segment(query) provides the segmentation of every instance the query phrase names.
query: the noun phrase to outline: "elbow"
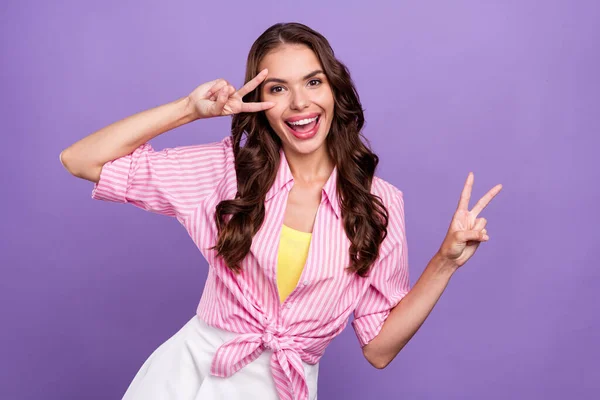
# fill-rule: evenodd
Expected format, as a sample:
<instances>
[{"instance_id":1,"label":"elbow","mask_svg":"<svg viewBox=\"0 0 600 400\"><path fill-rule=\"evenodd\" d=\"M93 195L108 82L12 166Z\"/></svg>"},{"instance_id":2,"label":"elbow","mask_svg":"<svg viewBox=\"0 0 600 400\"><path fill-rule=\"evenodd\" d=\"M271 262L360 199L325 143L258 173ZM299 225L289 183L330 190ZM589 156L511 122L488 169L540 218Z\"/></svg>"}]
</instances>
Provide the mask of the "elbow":
<instances>
[{"instance_id":1,"label":"elbow","mask_svg":"<svg viewBox=\"0 0 600 400\"><path fill-rule=\"evenodd\" d=\"M62 150L60 154L59 155L59 160L61 164L67 171L73 175L74 175L73 171L71 167L71 164L69 160L68 152L68 148L63 150Z\"/></svg>"},{"instance_id":2,"label":"elbow","mask_svg":"<svg viewBox=\"0 0 600 400\"><path fill-rule=\"evenodd\" d=\"M381 370L386 368L389 364L389 361L379 360L375 361L369 361L371 365L377 369Z\"/></svg>"},{"instance_id":3,"label":"elbow","mask_svg":"<svg viewBox=\"0 0 600 400\"><path fill-rule=\"evenodd\" d=\"M392 360L393 359L384 355L378 354L371 349L368 344L363 347L363 354L365 358L374 368L382 370L387 367Z\"/></svg>"},{"instance_id":4,"label":"elbow","mask_svg":"<svg viewBox=\"0 0 600 400\"><path fill-rule=\"evenodd\" d=\"M100 173L102 167L92 167L84 168L78 165L79 163L75 162L68 147L62 151L59 155L59 160L64 168L72 175L76 177L88 180L96 183L99 181Z\"/></svg>"},{"instance_id":5,"label":"elbow","mask_svg":"<svg viewBox=\"0 0 600 400\"><path fill-rule=\"evenodd\" d=\"M392 360L380 358L370 358L372 359L367 358L367 361L375 368L380 370L384 369L388 366L391 361Z\"/></svg>"}]
</instances>

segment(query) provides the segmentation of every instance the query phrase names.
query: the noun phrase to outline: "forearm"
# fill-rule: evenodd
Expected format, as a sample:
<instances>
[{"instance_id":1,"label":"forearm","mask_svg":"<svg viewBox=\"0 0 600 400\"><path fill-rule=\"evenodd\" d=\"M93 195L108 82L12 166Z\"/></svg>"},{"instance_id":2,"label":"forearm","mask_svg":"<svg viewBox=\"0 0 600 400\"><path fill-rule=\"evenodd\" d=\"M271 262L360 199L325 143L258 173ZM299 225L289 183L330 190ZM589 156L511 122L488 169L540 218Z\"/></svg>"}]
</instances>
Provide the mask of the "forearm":
<instances>
[{"instance_id":1,"label":"forearm","mask_svg":"<svg viewBox=\"0 0 600 400\"><path fill-rule=\"evenodd\" d=\"M138 147L159 135L196 119L195 115L187 97L177 100L133 115L111 124L87 136L68 147L60 155L61 163L70 173L78 177L95 182L99 180L102 167L105 163L121 157L130 153Z\"/></svg>"},{"instance_id":2,"label":"forearm","mask_svg":"<svg viewBox=\"0 0 600 400\"><path fill-rule=\"evenodd\" d=\"M363 352L368 361L377 368L383 368L389 364L419 329L430 313L446 288L452 275L456 271L456 267L449 263L437 253L435 254L413 287L391 311L380 332L372 341L363 347Z\"/></svg>"}]
</instances>

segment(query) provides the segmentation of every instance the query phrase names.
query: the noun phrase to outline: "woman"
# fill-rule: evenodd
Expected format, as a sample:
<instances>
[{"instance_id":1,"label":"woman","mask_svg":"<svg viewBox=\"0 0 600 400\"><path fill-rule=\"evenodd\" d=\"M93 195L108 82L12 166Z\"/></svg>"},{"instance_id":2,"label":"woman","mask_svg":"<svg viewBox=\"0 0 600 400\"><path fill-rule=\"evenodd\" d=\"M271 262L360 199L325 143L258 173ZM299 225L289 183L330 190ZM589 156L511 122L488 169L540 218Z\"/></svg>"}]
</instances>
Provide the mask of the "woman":
<instances>
[{"instance_id":1,"label":"woman","mask_svg":"<svg viewBox=\"0 0 600 400\"><path fill-rule=\"evenodd\" d=\"M472 256L481 241L487 241L486 220L477 216L501 189L501 184L492 189L469 212L468 205L474 175L469 174L445 240L410 292L402 192L374 175L378 159L360 139L364 120L360 101L346 67L338 61L325 37L305 26L294 23L273 25L258 38L249 52L245 84L239 91L222 79L200 85L189 96L121 120L75 143L61 153L61 162L73 175L95 182L93 198L131 204L158 213L173 216L184 226L211 266L196 316L151 355L139 371L125 395L125 399L316 399L318 362L329 342L344 329L350 314L354 312L353 326L366 358L376 368L384 368L406 344L428 316L454 272ZM154 151L147 141L190 121L233 114L232 134L220 142Z\"/></svg>"}]
</instances>

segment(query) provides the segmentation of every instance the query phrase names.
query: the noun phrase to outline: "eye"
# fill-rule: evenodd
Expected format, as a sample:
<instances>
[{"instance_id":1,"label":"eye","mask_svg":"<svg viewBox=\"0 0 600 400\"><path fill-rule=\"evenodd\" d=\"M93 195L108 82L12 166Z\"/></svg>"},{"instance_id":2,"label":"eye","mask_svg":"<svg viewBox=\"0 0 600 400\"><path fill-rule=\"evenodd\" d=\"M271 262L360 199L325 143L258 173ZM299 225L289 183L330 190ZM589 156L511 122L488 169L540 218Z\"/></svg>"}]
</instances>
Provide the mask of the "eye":
<instances>
[{"instance_id":1,"label":"eye","mask_svg":"<svg viewBox=\"0 0 600 400\"><path fill-rule=\"evenodd\" d=\"M321 84L322 83L320 79L313 79L309 81L309 86L317 86Z\"/></svg>"},{"instance_id":2,"label":"eye","mask_svg":"<svg viewBox=\"0 0 600 400\"><path fill-rule=\"evenodd\" d=\"M281 86L274 86L270 88L269 92L272 93L279 93L285 89Z\"/></svg>"}]
</instances>

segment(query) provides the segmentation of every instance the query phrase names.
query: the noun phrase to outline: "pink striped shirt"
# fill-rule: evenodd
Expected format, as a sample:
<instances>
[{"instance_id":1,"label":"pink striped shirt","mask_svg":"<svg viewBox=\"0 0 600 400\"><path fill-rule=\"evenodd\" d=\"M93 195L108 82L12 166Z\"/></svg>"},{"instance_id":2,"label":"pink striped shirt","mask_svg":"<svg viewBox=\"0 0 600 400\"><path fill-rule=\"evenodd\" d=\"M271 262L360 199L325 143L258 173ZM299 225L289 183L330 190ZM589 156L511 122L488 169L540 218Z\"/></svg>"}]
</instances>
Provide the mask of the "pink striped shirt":
<instances>
[{"instance_id":1,"label":"pink striped shirt","mask_svg":"<svg viewBox=\"0 0 600 400\"><path fill-rule=\"evenodd\" d=\"M352 311L354 315L353 328L362 347L377 335L390 311L409 290L407 249L402 192L382 179L374 178L371 192L381 198L390 216L387 236L380 248L380 256L367 279L347 273L349 241L344 231L336 189L336 168L323 187L307 261L297 286L282 305L279 299L276 282L278 243L289 191L294 181L283 151L277 176L265 199L266 210L264 223L253 239L250 252L241 264L242 272L237 275L231 272L211 248L216 242L217 230L214 220L215 207L221 200L235 198L237 186L231 137L227 137L220 142L172 148L155 152L147 142L131 154L107 163L103 167L99 183L95 185L92 198L131 204L146 210L175 217L184 226L210 266L204 290L197 309L198 316L211 326L241 334L217 350L212 362L211 374L222 377L230 376L258 357L266 348L272 349L271 368L280 399L309 399L302 361L314 365L319 361L330 341L344 329Z\"/></svg>"}]
</instances>

